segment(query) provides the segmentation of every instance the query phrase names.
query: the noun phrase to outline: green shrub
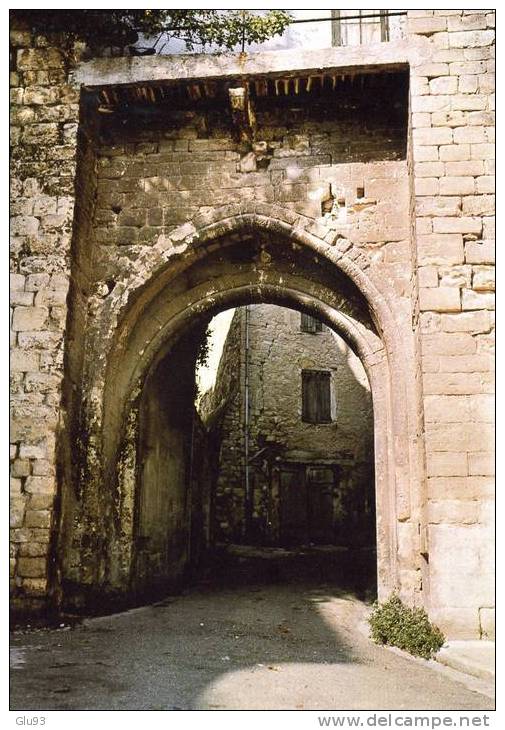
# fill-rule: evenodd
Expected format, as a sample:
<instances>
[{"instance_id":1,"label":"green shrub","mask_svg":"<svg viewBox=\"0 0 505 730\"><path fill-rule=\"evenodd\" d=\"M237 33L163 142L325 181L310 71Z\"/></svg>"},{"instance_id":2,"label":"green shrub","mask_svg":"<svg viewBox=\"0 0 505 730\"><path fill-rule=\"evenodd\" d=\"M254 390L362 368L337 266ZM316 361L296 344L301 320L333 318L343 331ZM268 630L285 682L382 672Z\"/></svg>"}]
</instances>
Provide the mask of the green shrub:
<instances>
[{"instance_id":1,"label":"green shrub","mask_svg":"<svg viewBox=\"0 0 505 730\"><path fill-rule=\"evenodd\" d=\"M432 624L423 608L411 608L405 605L396 594L392 594L390 598L383 604L375 603L369 621L371 629L371 637L376 643L391 645L407 651L414 655L428 659L442 647L445 638L440 629Z\"/></svg>"}]
</instances>

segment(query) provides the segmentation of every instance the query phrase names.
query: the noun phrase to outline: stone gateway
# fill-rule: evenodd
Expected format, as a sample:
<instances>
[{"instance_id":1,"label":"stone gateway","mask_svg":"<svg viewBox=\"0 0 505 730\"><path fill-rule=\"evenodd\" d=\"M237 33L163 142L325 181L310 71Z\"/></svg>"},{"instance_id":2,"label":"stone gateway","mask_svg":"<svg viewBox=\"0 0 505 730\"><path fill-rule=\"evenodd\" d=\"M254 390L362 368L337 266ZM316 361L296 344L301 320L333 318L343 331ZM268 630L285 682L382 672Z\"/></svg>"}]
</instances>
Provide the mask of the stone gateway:
<instances>
[{"instance_id":1,"label":"stone gateway","mask_svg":"<svg viewBox=\"0 0 505 730\"><path fill-rule=\"evenodd\" d=\"M56 605L78 608L110 602L134 602L179 582L204 553L211 538L208 432L193 410L195 345L213 315L231 307L262 304L287 306L315 317L333 330L360 359L370 386L373 415L378 598L397 590L406 602L425 606L431 618L451 638L487 638L494 630L493 440L494 172L494 11L481 10L408 11L404 37L347 47L220 55L124 57L81 60L77 44L71 51L21 28L12 30L11 114L12 171L11 176L11 576L13 603L21 611Z\"/></svg>"}]
</instances>

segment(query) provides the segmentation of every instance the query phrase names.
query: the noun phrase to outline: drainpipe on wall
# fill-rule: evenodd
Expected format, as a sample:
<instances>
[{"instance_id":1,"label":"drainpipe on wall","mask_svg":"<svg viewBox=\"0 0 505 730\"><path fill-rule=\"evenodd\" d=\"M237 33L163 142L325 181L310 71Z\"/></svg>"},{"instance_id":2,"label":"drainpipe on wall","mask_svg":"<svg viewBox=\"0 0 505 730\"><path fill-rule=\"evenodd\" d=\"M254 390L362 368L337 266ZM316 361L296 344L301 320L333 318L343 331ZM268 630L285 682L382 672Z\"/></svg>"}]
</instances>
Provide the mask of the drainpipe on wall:
<instances>
[{"instance_id":1,"label":"drainpipe on wall","mask_svg":"<svg viewBox=\"0 0 505 730\"><path fill-rule=\"evenodd\" d=\"M245 474L245 492L244 515L244 536L247 541L250 538L251 532L253 504L249 468L249 306L245 305L245 341L244 364L244 452Z\"/></svg>"}]
</instances>

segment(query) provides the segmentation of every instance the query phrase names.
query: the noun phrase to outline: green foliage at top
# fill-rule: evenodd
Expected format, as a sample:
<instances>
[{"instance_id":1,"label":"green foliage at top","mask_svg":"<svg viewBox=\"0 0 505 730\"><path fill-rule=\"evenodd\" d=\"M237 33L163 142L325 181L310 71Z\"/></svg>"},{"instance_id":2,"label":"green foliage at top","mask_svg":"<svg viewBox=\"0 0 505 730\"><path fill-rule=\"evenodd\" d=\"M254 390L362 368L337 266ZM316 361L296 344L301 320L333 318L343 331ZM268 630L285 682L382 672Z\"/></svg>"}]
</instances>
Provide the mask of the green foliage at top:
<instances>
[{"instance_id":1,"label":"green foliage at top","mask_svg":"<svg viewBox=\"0 0 505 730\"><path fill-rule=\"evenodd\" d=\"M196 359L196 368L207 366L208 364L210 352L210 340L212 333L212 331L209 324L206 329L202 339L199 346Z\"/></svg>"},{"instance_id":2,"label":"green foliage at top","mask_svg":"<svg viewBox=\"0 0 505 730\"><path fill-rule=\"evenodd\" d=\"M195 365L195 374L199 369L208 365L211 347L211 339L212 331L210 325L208 325L198 346ZM203 394L195 378L195 401L199 400Z\"/></svg>"},{"instance_id":3,"label":"green foliage at top","mask_svg":"<svg viewBox=\"0 0 505 730\"><path fill-rule=\"evenodd\" d=\"M243 49L251 43L264 41L283 32L291 20L290 12L283 10L272 10L260 15L247 10L121 10L117 9L107 10L11 10L11 17L20 20L34 31L40 33L57 32L84 42L91 48L110 46L124 47L135 43L141 33L148 37L154 37L165 30L168 36L182 39L190 51L199 45L207 46L212 44L221 49Z\"/></svg>"},{"instance_id":4,"label":"green foliage at top","mask_svg":"<svg viewBox=\"0 0 505 730\"><path fill-rule=\"evenodd\" d=\"M395 593L383 604L375 603L369 621L372 639L377 643L395 646L417 656L428 659L442 647L445 638L440 629L432 624L423 608L411 608L405 605Z\"/></svg>"}]
</instances>

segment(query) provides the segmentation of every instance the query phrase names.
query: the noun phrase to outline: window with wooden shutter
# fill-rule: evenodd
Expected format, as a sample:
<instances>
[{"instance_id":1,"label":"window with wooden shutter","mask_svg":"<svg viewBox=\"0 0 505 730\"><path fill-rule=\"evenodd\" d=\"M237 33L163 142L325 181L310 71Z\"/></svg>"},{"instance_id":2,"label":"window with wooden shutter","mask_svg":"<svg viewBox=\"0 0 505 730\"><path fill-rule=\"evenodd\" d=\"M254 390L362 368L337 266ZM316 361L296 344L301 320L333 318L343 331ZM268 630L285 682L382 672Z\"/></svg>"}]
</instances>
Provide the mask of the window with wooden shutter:
<instances>
[{"instance_id":1,"label":"window with wooden shutter","mask_svg":"<svg viewBox=\"0 0 505 730\"><path fill-rule=\"evenodd\" d=\"M327 423L331 422L331 373L326 371L306 370L302 370L302 421L309 423Z\"/></svg>"},{"instance_id":2,"label":"window with wooden shutter","mask_svg":"<svg viewBox=\"0 0 505 730\"><path fill-rule=\"evenodd\" d=\"M300 328L302 332L311 333L322 332L323 325L320 321L310 315L301 312Z\"/></svg>"}]
</instances>

